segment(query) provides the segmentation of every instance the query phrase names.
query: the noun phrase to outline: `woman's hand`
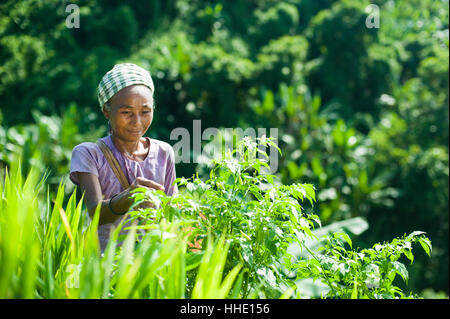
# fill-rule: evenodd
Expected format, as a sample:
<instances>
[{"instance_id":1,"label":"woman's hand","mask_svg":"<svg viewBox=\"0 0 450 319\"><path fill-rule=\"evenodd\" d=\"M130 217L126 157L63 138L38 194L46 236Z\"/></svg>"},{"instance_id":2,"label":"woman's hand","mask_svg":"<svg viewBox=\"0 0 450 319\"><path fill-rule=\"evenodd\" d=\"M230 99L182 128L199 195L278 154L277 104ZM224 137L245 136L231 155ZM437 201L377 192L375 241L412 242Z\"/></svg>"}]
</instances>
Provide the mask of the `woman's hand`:
<instances>
[{"instance_id":1,"label":"woman's hand","mask_svg":"<svg viewBox=\"0 0 450 319\"><path fill-rule=\"evenodd\" d=\"M116 212L125 213L133 203L133 200L130 191L138 187L142 187L164 191L164 187L157 183L148 179L141 177L136 178L134 182L125 190L115 195L114 198L102 200L102 193L100 184L97 176L90 173L78 173L79 180L81 189L84 194L84 200L89 213L92 219L94 215L97 205L101 202L101 208L100 212L99 225L115 222L120 216L111 212L111 208ZM146 201L141 203L138 208L154 208L153 203Z\"/></svg>"},{"instance_id":2,"label":"woman's hand","mask_svg":"<svg viewBox=\"0 0 450 319\"><path fill-rule=\"evenodd\" d=\"M162 185L151 180L143 177L137 177L134 181L130 186L130 190L141 187L145 187L151 190L153 189L158 190L165 191L165 189Z\"/></svg>"},{"instance_id":3,"label":"woman's hand","mask_svg":"<svg viewBox=\"0 0 450 319\"><path fill-rule=\"evenodd\" d=\"M146 188L150 190L158 190L165 191L165 189L162 185L151 180L143 177L137 177L134 182L130 185L129 192L134 189L137 188L142 187ZM155 208L155 204L149 201L145 201L135 207L138 209L153 208Z\"/></svg>"}]
</instances>

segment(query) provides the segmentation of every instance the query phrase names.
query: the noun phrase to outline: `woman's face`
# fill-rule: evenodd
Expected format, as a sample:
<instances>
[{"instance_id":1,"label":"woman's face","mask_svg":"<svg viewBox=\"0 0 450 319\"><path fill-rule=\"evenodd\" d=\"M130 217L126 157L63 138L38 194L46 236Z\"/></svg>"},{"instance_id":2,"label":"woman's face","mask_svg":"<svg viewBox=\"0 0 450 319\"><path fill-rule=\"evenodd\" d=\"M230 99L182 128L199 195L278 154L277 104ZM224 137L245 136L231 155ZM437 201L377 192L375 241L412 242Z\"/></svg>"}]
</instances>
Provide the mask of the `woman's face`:
<instances>
[{"instance_id":1,"label":"woman's face","mask_svg":"<svg viewBox=\"0 0 450 319\"><path fill-rule=\"evenodd\" d=\"M103 108L103 112L106 118L110 120L112 133L115 137L127 142L138 141L146 132L152 123L153 117L153 98L150 89L143 85L133 85L123 89L114 95L108 102L109 108Z\"/></svg>"}]
</instances>

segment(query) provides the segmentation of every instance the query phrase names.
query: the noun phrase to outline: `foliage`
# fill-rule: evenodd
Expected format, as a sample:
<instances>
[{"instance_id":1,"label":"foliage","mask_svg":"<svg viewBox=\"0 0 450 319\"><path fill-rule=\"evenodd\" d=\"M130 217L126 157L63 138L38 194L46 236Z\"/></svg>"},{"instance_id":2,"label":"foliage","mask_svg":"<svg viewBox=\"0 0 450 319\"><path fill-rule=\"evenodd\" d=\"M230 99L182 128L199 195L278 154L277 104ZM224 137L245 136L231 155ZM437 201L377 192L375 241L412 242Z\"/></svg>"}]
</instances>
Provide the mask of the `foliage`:
<instances>
[{"instance_id":1,"label":"foliage","mask_svg":"<svg viewBox=\"0 0 450 319\"><path fill-rule=\"evenodd\" d=\"M19 125L8 128L4 128L0 126L0 163L2 162L9 166L20 161L24 174L32 168L42 171L48 171L49 175L46 182L52 185L51 191L56 193L61 176L65 176L69 169L72 150L73 146L78 144L84 141L88 138L95 142L95 137L99 138L102 134L103 128L93 129L86 133L78 127L79 116L76 106L72 104L63 114L61 117L55 116L46 116L37 111L32 111L35 124ZM71 185L68 185L68 194L75 188Z\"/></svg>"},{"instance_id":2,"label":"foliage","mask_svg":"<svg viewBox=\"0 0 450 319\"><path fill-rule=\"evenodd\" d=\"M437 247L436 252L429 262L422 254L416 264L416 272L426 276L433 276L425 271L425 267L431 267L445 277L447 266L447 237L445 233L448 222L448 214L441 213L448 210L448 146L434 140L424 138L420 130L413 129L418 120L410 117L411 113L404 112L400 107L391 109L381 116L380 122L371 124L371 128L367 134L360 133L351 122L345 122L339 115L333 103L322 107L320 96L313 96L307 91L303 93L300 87L280 85L279 94L268 91L262 101L253 101L252 106L254 113L266 119L271 127L279 127L280 147L286 156L282 157L279 165L283 184L307 180L318 187L318 213L324 223L359 216L367 218L371 226L371 231L360 238L369 243L381 238L386 238L388 233L395 234L405 233L412 228L425 229ZM392 96L382 96L387 104L391 98L396 103ZM445 289L444 281L436 284ZM430 120L429 125L433 126L438 121ZM439 114L443 111L444 104L441 104ZM442 264L432 260L445 260ZM289 118L289 125L283 125ZM418 108L419 115L423 108ZM266 110L274 110L271 114Z\"/></svg>"},{"instance_id":3,"label":"foliage","mask_svg":"<svg viewBox=\"0 0 450 319\"><path fill-rule=\"evenodd\" d=\"M261 166L268 165L255 157L258 144L247 138L238 147L239 161L232 161L230 156L218 161L207 183L197 179L180 181L188 190L187 194L170 197L159 191L136 189L134 205L122 223L110 235L110 240L104 252L100 253L97 232L99 208L91 221L73 192L64 208L64 185L60 184L55 200L40 201L40 193L46 179L39 180L36 170L32 169L24 181L19 164L11 173L6 174L0 185L0 264L1 274L0 297L5 298L236 298L260 297L285 298L291 296L294 283L281 271L281 266L296 270L299 278L309 277L326 281L331 293L323 297L353 298L364 297L405 297L400 289L392 284L396 272L407 282L408 276L406 267L397 260L403 254L413 262L411 249L414 242L419 242L427 253L431 253L431 243L422 232L415 232L405 237L358 252L346 249L338 240L343 238L351 247L352 243L348 235L336 232L327 236L323 254L313 253L305 244L305 238L314 236L311 231L312 227L320 222L315 215L305 213L298 202L306 200L312 202L316 199L311 185L273 186L273 176L258 174ZM314 257L295 262L287 251L288 243L297 242ZM370 292L361 284L370 278L379 281L379 287ZM145 199L153 200L155 208L134 210ZM202 247L190 248L189 241L203 239ZM369 265L380 268L378 272L368 270ZM263 182L270 184L264 191L260 186ZM260 143L268 144L272 141L263 138ZM127 234L121 234L122 229L128 229Z\"/></svg>"},{"instance_id":4,"label":"foliage","mask_svg":"<svg viewBox=\"0 0 450 319\"><path fill-rule=\"evenodd\" d=\"M279 129L281 158L277 175L283 184L312 183L317 191L317 213L324 224L359 216L368 220L371 230L354 239L363 247L370 247L373 242L395 237L415 229L423 229L434 242L432 258L419 254L411 268L410 288L417 291L429 287L448 293L448 86L448 1L417 0L377 1L342 0L244 1L188 1L184 0L156 1L135 0L127 1L82 0L77 2L80 8L80 29L68 29L65 24L67 1L48 0L20 2L9 0L0 3L0 165L2 169L21 159L24 172L35 165L40 171L49 170L50 194L57 194L60 178L67 176L71 148L82 141L92 141L106 133L106 125L96 99L96 87L102 75L116 63L127 61L135 62L149 69L155 82L156 112L149 136L167 141L173 127L191 128L193 119L202 118L202 127L275 127ZM380 28L365 28L367 4L376 4L380 10ZM203 169L192 164L178 164L177 176L191 176L194 171L201 173ZM65 193L70 194L74 185L66 184Z\"/></svg>"},{"instance_id":5,"label":"foliage","mask_svg":"<svg viewBox=\"0 0 450 319\"><path fill-rule=\"evenodd\" d=\"M65 195L63 183L59 188L55 198L50 198L47 192L47 201L42 201L41 194L45 179L40 179L36 170L32 169L26 178L22 176L20 166L16 166L13 171L6 173L0 184L0 298L7 298L141 298L186 298L186 270L195 267L201 267L195 283L193 298L222 297L227 294L239 267L225 277L220 296L215 290L215 285L205 291L203 287L211 284L209 272L205 273L203 269L214 269L219 271L227 254L226 246L219 242L215 243L211 242L204 258L197 260L190 258L186 251L186 242L180 235L177 223L164 223L154 224L151 231L140 237L137 245L137 229L132 224L123 240L118 237L125 224L120 225L111 235L109 243L104 252L100 254L97 231L99 209L92 220L88 220L87 210L82 209L82 200L76 201L75 192L70 195L67 205L63 204ZM220 280L219 272L215 272L215 279Z\"/></svg>"},{"instance_id":6,"label":"foliage","mask_svg":"<svg viewBox=\"0 0 450 319\"><path fill-rule=\"evenodd\" d=\"M392 283L397 273L407 282L408 274L405 266L398 260L403 254L413 262L412 245L416 242L420 243L429 256L431 251L431 243L423 232L414 232L410 235L382 244L376 244L373 249L364 249L359 251L347 250L340 241L344 239L352 249L352 241L346 233L332 232L326 238L327 243L320 250L324 250L319 255L310 249L307 239L315 237L312 230L321 224L317 215L305 212L300 203L307 200L312 204L315 200L314 188L309 184L301 184L274 186L274 175L260 175L261 167L269 165L256 157L259 145L266 146L274 142L262 137L258 144L249 138L244 138L238 145L235 151L230 153L224 158L216 162L210 173L210 179L204 182L195 176L190 180L179 178L179 186L185 186L186 191L181 195L171 198L166 197L163 192L147 190L143 188L137 189L134 196L136 207L144 200L149 200L155 203L155 208L132 211L131 216L145 221L143 227L149 227L160 220L179 221L187 220L195 229L189 228L189 241L199 243L209 234L216 234L215 237L226 236L229 257L224 269L232 269L230 277L242 267L240 278L237 285L242 286L242 290L237 296L244 298L251 296L262 298L279 298L293 293L289 288L296 284L285 274L296 270L297 279L309 278L321 280L329 289L329 293L322 297L353 298L402 298L406 296L401 289ZM293 241L311 254L310 258L303 258L295 262L295 256L287 249ZM376 289L369 290L364 283L369 279L377 281ZM203 245L202 249L207 249L207 257L211 254L211 247ZM368 272L375 267L380 270ZM200 247L196 245L194 250L198 251ZM205 271L200 268L199 275ZM203 296L211 296L207 292Z\"/></svg>"},{"instance_id":7,"label":"foliage","mask_svg":"<svg viewBox=\"0 0 450 319\"><path fill-rule=\"evenodd\" d=\"M409 278L408 272L404 264L398 261L402 255L406 256L412 264L414 257L411 250L414 243L419 243L429 256L431 252L431 242L420 232L414 232L407 236L395 239L388 243L376 244L371 249L363 249L359 251L349 250L344 247L346 242L352 249L352 241L346 234L337 232L325 238L325 246L318 249L323 251L321 255L312 253L314 259L299 262L298 267L297 278L311 277L315 280L319 279L328 285L329 290L327 296L332 297L358 299L386 299L410 297L416 296L405 296L404 292L393 283L397 274L407 283Z\"/></svg>"},{"instance_id":8,"label":"foliage","mask_svg":"<svg viewBox=\"0 0 450 319\"><path fill-rule=\"evenodd\" d=\"M0 184L0 267L1 271L0 290L0 295L3 298L30 298L34 297L37 280L36 272L37 272L40 250L40 245L36 234L33 230L35 222L35 215L38 207L37 200L37 193L42 184L37 181L38 176L35 170L24 179L21 171L16 168L9 174L4 175Z\"/></svg>"}]
</instances>

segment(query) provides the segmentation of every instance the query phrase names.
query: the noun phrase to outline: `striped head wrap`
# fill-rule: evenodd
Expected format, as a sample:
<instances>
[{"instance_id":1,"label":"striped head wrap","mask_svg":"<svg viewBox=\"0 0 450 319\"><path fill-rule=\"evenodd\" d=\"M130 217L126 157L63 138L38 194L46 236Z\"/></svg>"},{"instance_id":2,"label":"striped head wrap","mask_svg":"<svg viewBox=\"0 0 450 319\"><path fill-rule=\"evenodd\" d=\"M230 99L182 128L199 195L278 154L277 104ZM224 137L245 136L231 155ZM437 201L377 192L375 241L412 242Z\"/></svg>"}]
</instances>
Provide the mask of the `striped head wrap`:
<instances>
[{"instance_id":1,"label":"striped head wrap","mask_svg":"<svg viewBox=\"0 0 450 319\"><path fill-rule=\"evenodd\" d=\"M101 107L113 96L122 89L129 86L137 84L145 85L150 88L152 96L154 92L154 85L149 72L142 68L132 63L123 63L121 64L117 64L109 71L104 75L97 88L98 100Z\"/></svg>"}]
</instances>

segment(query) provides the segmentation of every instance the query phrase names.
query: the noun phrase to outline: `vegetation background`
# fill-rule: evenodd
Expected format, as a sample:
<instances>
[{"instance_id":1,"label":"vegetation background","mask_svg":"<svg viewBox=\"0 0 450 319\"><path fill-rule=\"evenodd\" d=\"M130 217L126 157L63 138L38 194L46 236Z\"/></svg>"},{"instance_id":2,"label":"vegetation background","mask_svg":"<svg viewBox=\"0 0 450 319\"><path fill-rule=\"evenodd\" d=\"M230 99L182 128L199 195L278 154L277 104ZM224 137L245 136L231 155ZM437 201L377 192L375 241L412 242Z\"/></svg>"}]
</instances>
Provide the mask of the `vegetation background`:
<instances>
[{"instance_id":1,"label":"vegetation background","mask_svg":"<svg viewBox=\"0 0 450 319\"><path fill-rule=\"evenodd\" d=\"M312 183L316 186L317 204L313 209L325 225L359 215L368 221L369 229L354 240L354 246L365 247L417 230L425 231L433 244L431 259L423 253L417 255L410 271L409 289L431 297L448 295L449 271L449 134L449 0L320 0L273 1L269 0L236 0L194 1L180 0L150 1L88 0L76 1L38 0L12 1L0 3L0 170L20 159L25 171L34 166L50 172L49 184L55 193L61 179L67 180L72 148L83 141L93 141L107 133L106 122L100 111L96 96L96 87L104 73L117 63L130 61L149 69L155 82L156 117L147 135L171 143L170 132L178 126L192 131L192 120L202 119L202 127L233 128L278 128L279 144L282 154L277 172L283 183ZM76 3L80 10L80 28L68 28L66 6ZM366 23L370 3L379 6L380 28L367 28ZM176 175L189 177L195 172L203 172L199 165L179 163ZM73 191L73 185L67 183L66 193Z\"/></svg>"}]
</instances>

